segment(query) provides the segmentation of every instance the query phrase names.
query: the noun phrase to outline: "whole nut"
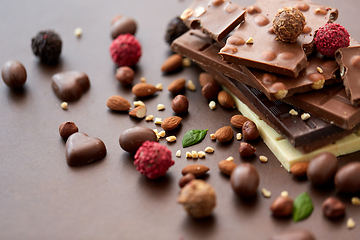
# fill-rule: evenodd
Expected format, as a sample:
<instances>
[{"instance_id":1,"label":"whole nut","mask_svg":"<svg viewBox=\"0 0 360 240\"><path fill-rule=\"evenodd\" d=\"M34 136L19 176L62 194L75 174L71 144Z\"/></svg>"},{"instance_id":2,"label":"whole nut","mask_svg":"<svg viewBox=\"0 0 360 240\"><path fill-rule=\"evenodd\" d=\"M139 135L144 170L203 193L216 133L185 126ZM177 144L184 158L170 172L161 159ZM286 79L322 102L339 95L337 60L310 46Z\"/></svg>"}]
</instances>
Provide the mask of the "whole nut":
<instances>
[{"instance_id":1,"label":"whole nut","mask_svg":"<svg viewBox=\"0 0 360 240\"><path fill-rule=\"evenodd\" d=\"M227 92L222 90L218 94L218 101L222 107L223 106L225 108L233 108L235 103L234 104L234 100L231 95Z\"/></svg>"},{"instance_id":2,"label":"whole nut","mask_svg":"<svg viewBox=\"0 0 360 240\"><path fill-rule=\"evenodd\" d=\"M220 171L226 175L230 176L232 172L237 166L237 164L236 164L232 161L223 160L219 162L218 167Z\"/></svg>"},{"instance_id":3,"label":"whole nut","mask_svg":"<svg viewBox=\"0 0 360 240\"><path fill-rule=\"evenodd\" d=\"M185 88L186 80L182 78L178 78L180 79L177 79L170 83L170 86L169 84L168 89L171 93L176 94L180 92Z\"/></svg>"},{"instance_id":4,"label":"whole nut","mask_svg":"<svg viewBox=\"0 0 360 240\"><path fill-rule=\"evenodd\" d=\"M199 76L199 82L202 88L203 87L208 83L211 82L216 82L215 78L211 75L208 73L203 72L203 74L202 72Z\"/></svg>"},{"instance_id":5,"label":"whole nut","mask_svg":"<svg viewBox=\"0 0 360 240\"><path fill-rule=\"evenodd\" d=\"M127 86L132 84L134 76L134 70L127 66L122 66L116 70L116 74L115 76L118 81L124 86Z\"/></svg>"},{"instance_id":6,"label":"whole nut","mask_svg":"<svg viewBox=\"0 0 360 240\"><path fill-rule=\"evenodd\" d=\"M293 210L293 199L292 199L289 197L278 196L272 204L270 208L271 211L274 216L279 217L286 217L291 215Z\"/></svg>"},{"instance_id":7,"label":"whole nut","mask_svg":"<svg viewBox=\"0 0 360 240\"><path fill-rule=\"evenodd\" d=\"M209 100L211 100L216 99L220 90L220 86L219 83L215 82L210 82L203 86L202 89L202 93L205 98Z\"/></svg>"},{"instance_id":8,"label":"whole nut","mask_svg":"<svg viewBox=\"0 0 360 240\"><path fill-rule=\"evenodd\" d=\"M322 207L323 212L326 217L331 218L336 218L344 215L345 213L345 205L338 199L333 197L329 197L323 202Z\"/></svg>"},{"instance_id":9,"label":"whole nut","mask_svg":"<svg viewBox=\"0 0 360 240\"><path fill-rule=\"evenodd\" d=\"M153 94L159 90L154 86L150 84L142 82L133 86L132 90L133 94L134 94L138 97L147 97Z\"/></svg>"},{"instance_id":10,"label":"whole nut","mask_svg":"<svg viewBox=\"0 0 360 240\"><path fill-rule=\"evenodd\" d=\"M165 131L170 131L178 127L180 124L182 120L182 118L177 116L174 116L166 118L162 121L161 126Z\"/></svg>"},{"instance_id":11,"label":"whole nut","mask_svg":"<svg viewBox=\"0 0 360 240\"><path fill-rule=\"evenodd\" d=\"M116 95L112 95L107 101L107 105L111 110L116 111L127 111L131 109L131 104L123 97Z\"/></svg>"},{"instance_id":12,"label":"whole nut","mask_svg":"<svg viewBox=\"0 0 360 240\"><path fill-rule=\"evenodd\" d=\"M192 164L187 166L182 169L182 174L185 175L188 173L192 173L195 177L199 177L203 175L210 170L209 169L207 166L206 166L198 164Z\"/></svg>"},{"instance_id":13,"label":"whole nut","mask_svg":"<svg viewBox=\"0 0 360 240\"><path fill-rule=\"evenodd\" d=\"M66 139L72 134L76 132L78 132L78 128L74 122L68 121L63 123L59 126L59 132L61 137L65 139Z\"/></svg>"},{"instance_id":14,"label":"whole nut","mask_svg":"<svg viewBox=\"0 0 360 240\"><path fill-rule=\"evenodd\" d=\"M230 121L233 126L233 127L241 129L242 128L244 123L249 120L248 118L242 115L238 115L240 114L232 116Z\"/></svg>"},{"instance_id":15,"label":"whole nut","mask_svg":"<svg viewBox=\"0 0 360 240\"><path fill-rule=\"evenodd\" d=\"M187 98L183 95L177 95L172 101L172 108L175 113L179 114L183 113L187 113L188 111L189 103Z\"/></svg>"},{"instance_id":16,"label":"whole nut","mask_svg":"<svg viewBox=\"0 0 360 240\"><path fill-rule=\"evenodd\" d=\"M290 168L290 172L295 176L301 178L299 177L303 177L306 176L307 170L309 163L308 161L304 162L300 162L295 164Z\"/></svg>"},{"instance_id":17,"label":"whole nut","mask_svg":"<svg viewBox=\"0 0 360 240\"><path fill-rule=\"evenodd\" d=\"M182 61L183 57L181 55L177 54L173 54L173 55L166 59L161 68L161 71L164 72L171 72L177 69L182 66Z\"/></svg>"},{"instance_id":18,"label":"whole nut","mask_svg":"<svg viewBox=\"0 0 360 240\"><path fill-rule=\"evenodd\" d=\"M180 178L179 182L179 186L182 188L188 183L193 180L196 179L195 175L191 173L187 173L187 174Z\"/></svg>"},{"instance_id":19,"label":"whole nut","mask_svg":"<svg viewBox=\"0 0 360 240\"><path fill-rule=\"evenodd\" d=\"M219 129L215 132L215 137L220 143L224 143L230 141L233 137L233 131L231 127L229 126L225 126Z\"/></svg>"},{"instance_id":20,"label":"whole nut","mask_svg":"<svg viewBox=\"0 0 360 240\"><path fill-rule=\"evenodd\" d=\"M251 144L244 142L240 142L239 151L241 157L250 157L255 153L256 149L257 148L254 148Z\"/></svg>"},{"instance_id":21,"label":"whole nut","mask_svg":"<svg viewBox=\"0 0 360 240\"><path fill-rule=\"evenodd\" d=\"M249 120L244 123L242 129L242 134L245 141L251 141L256 140L259 136L259 132L256 125L253 121Z\"/></svg>"}]
</instances>

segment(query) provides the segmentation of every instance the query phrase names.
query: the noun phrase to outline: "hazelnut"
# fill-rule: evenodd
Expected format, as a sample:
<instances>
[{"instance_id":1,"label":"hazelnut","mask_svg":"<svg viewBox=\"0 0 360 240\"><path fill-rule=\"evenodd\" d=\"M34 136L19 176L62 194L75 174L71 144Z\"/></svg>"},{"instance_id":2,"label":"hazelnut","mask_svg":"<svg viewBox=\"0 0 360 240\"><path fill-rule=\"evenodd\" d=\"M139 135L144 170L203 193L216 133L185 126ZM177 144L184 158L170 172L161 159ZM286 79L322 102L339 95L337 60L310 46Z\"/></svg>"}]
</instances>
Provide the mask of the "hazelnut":
<instances>
[{"instance_id":1,"label":"hazelnut","mask_svg":"<svg viewBox=\"0 0 360 240\"><path fill-rule=\"evenodd\" d=\"M215 82L209 82L204 85L202 89L202 93L205 98L209 100L217 99L218 94L220 90L220 86L217 82L213 81Z\"/></svg>"},{"instance_id":2,"label":"hazelnut","mask_svg":"<svg viewBox=\"0 0 360 240\"><path fill-rule=\"evenodd\" d=\"M59 132L61 137L65 139L66 139L72 134L76 132L78 132L78 128L74 122L69 121L62 123L59 127Z\"/></svg>"},{"instance_id":3,"label":"hazelnut","mask_svg":"<svg viewBox=\"0 0 360 240\"><path fill-rule=\"evenodd\" d=\"M259 136L259 132L256 125L253 121L249 120L245 122L242 127L242 134L245 141L251 141L256 140Z\"/></svg>"},{"instance_id":4,"label":"hazelnut","mask_svg":"<svg viewBox=\"0 0 360 240\"><path fill-rule=\"evenodd\" d=\"M132 84L134 76L134 70L127 66L123 66L119 68L118 68L115 76L118 81L124 86L127 86Z\"/></svg>"},{"instance_id":5,"label":"hazelnut","mask_svg":"<svg viewBox=\"0 0 360 240\"><path fill-rule=\"evenodd\" d=\"M322 207L323 212L326 217L331 218L336 218L344 215L345 213L345 205L338 199L333 197L329 197L323 202Z\"/></svg>"},{"instance_id":6,"label":"hazelnut","mask_svg":"<svg viewBox=\"0 0 360 240\"><path fill-rule=\"evenodd\" d=\"M293 199L289 198L291 197L286 197L280 196L275 199L270 208L271 211L274 216L279 217L286 217L291 215L293 210Z\"/></svg>"},{"instance_id":7,"label":"hazelnut","mask_svg":"<svg viewBox=\"0 0 360 240\"><path fill-rule=\"evenodd\" d=\"M188 111L189 103L187 98L183 95L177 95L172 101L172 108L174 112L178 114L183 113L189 112Z\"/></svg>"},{"instance_id":8,"label":"hazelnut","mask_svg":"<svg viewBox=\"0 0 360 240\"><path fill-rule=\"evenodd\" d=\"M255 153L256 149L257 148L254 148L251 144L244 142L240 142L239 151L241 157L250 157Z\"/></svg>"}]
</instances>

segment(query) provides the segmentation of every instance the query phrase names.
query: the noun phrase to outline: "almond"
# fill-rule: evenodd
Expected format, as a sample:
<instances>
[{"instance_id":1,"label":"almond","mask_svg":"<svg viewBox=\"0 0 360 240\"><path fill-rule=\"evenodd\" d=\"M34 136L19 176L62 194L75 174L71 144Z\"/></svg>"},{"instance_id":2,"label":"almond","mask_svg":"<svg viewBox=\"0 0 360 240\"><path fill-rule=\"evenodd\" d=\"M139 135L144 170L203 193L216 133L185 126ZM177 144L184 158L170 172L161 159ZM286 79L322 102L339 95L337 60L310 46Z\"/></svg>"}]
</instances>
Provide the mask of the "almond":
<instances>
[{"instance_id":1,"label":"almond","mask_svg":"<svg viewBox=\"0 0 360 240\"><path fill-rule=\"evenodd\" d=\"M202 91L203 96L207 99L210 100L216 99L220 90L220 85L216 82L210 82L203 86Z\"/></svg>"},{"instance_id":2,"label":"almond","mask_svg":"<svg viewBox=\"0 0 360 240\"><path fill-rule=\"evenodd\" d=\"M192 164L194 165L189 165L184 168L183 167L182 174L185 175L188 173L192 173L195 177L199 177L203 175L208 171L209 171L209 168L206 166L198 164Z\"/></svg>"},{"instance_id":3,"label":"almond","mask_svg":"<svg viewBox=\"0 0 360 240\"><path fill-rule=\"evenodd\" d=\"M182 78L175 80L169 84L168 89L171 93L176 94L180 92L185 88L186 80Z\"/></svg>"},{"instance_id":4,"label":"almond","mask_svg":"<svg viewBox=\"0 0 360 240\"><path fill-rule=\"evenodd\" d=\"M225 126L219 129L215 132L215 137L220 143L224 143L230 141L233 137L233 131L231 127L229 126Z\"/></svg>"},{"instance_id":5,"label":"almond","mask_svg":"<svg viewBox=\"0 0 360 240\"><path fill-rule=\"evenodd\" d=\"M230 121L232 125L236 128L237 128L241 129L244 123L249 120L248 118L242 115L236 115L232 116L232 117Z\"/></svg>"},{"instance_id":6,"label":"almond","mask_svg":"<svg viewBox=\"0 0 360 240\"><path fill-rule=\"evenodd\" d=\"M135 108L129 112L129 115L133 117L140 118L144 118L146 116L146 112L147 110L145 106L139 106Z\"/></svg>"},{"instance_id":7,"label":"almond","mask_svg":"<svg viewBox=\"0 0 360 240\"><path fill-rule=\"evenodd\" d=\"M216 81L214 77L208 73L203 72L203 74L202 72L199 76L199 82L202 88L203 87L208 83L210 82L214 82Z\"/></svg>"},{"instance_id":8,"label":"almond","mask_svg":"<svg viewBox=\"0 0 360 240\"><path fill-rule=\"evenodd\" d=\"M218 167L220 171L226 175L230 176L232 172L237 166L237 164L236 164L232 161L223 160L219 162Z\"/></svg>"},{"instance_id":9,"label":"almond","mask_svg":"<svg viewBox=\"0 0 360 240\"><path fill-rule=\"evenodd\" d=\"M218 101L220 104L221 105L225 108L233 108L235 103L234 104L234 100L231 95L227 92L222 90L218 94Z\"/></svg>"},{"instance_id":10,"label":"almond","mask_svg":"<svg viewBox=\"0 0 360 240\"><path fill-rule=\"evenodd\" d=\"M170 72L175 70L182 66L182 59L183 59L181 55L177 54L173 54L168 58L166 59L161 68L161 71L164 72Z\"/></svg>"},{"instance_id":11,"label":"almond","mask_svg":"<svg viewBox=\"0 0 360 240\"><path fill-rule=\"evenodd\" d=\"M146 83L139 83L135 85L134 85L132 89L132 92L138 97L146 97L151 95L158 91L158 89L154 86L150 84Z\"/></svg>"},{"instance_id":12,"label":"almond","mask_svg":"<svg viewBox=\"0 0 360 240\"><path fill-rule=\"evenodd\" d=\"M112 96L107 100L107 105L111 110L118 111L127 111L131 109L131 104L124 98L120 96L116 95Z\"/></svg>"},{"instance_id":13,"label":"almond","mask_svg":"<svg viewBox=\"0 0 360 240\"><path fill-rule=\"evenodd\" d=\"M310 162L300 162L295 164L290 168L290 172L295 176L298 177L302 177L306 175L307 174L307 170L309 163Z\"/></svg>"},{"instance_id":14,"label":"almond","mask_svg":"<svg viewBox=\"0 0 360 240\"><path fill-rule=\"evenodd\" d=\"M165 131L170 131L178 127L182 120L182 118L177 116L174 116L166 118L162 121L161 126Z\"/></svg>"}]
</instances>

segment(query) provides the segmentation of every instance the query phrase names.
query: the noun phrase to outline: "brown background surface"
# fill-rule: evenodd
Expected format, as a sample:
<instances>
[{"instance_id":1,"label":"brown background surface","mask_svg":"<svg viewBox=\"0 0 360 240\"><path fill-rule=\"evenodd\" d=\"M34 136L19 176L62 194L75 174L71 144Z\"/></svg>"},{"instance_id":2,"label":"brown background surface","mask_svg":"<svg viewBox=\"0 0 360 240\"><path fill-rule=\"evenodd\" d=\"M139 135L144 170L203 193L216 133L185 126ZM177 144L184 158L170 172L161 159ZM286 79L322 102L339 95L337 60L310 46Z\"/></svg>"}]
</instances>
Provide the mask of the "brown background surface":
<instances>
[{"instance_id":1,"label":"brown background surface","mask_svg":"<svg viewBox=\"0 0 360 240\"><path fill-rule=\"evenodd\" d=\"M319 239L358 239L360 226L350 231L346 227L346 218L351 217L360 225L359 207L351 206L349 196L340 195L332 186L321 190L313 188L308 181L297 181L281 167L277 160L261 141L256 142L257 154L269 157L269 163L261 163L257 158L246 160L241 159L238 153L238 143L235 139L229 144L223 145L210 141L209 135L221 127L229 124L230 117L238 112L225 110L220 106L212 112L201 94L197 78L200 71L196 66L171 75L163 75L159 67L171 52L164 40L165 29L169 20L183 11L192 1L163 0L149 1L94 1L82 0L46 1L35 0L31 1L0 1L0 64L12 58L22 62L27 70L28 79L23 92L12 92L4 83L0 82L0 239L265 239L279 231L296 228L309 229ZM116 67L111 60L108 49L110 42L110 23L113 17L119 13L135 18L138 23L137 37L142 44L143 54L136 68L135 84L143 77L151 84L163 83L165 89L153 97L144 100L150 114L163 118L173 115L171 108L172 95L166 89L171 81L180 77L193 80L197 87L196 92L184 91L190 102L189 114L184 118L180 128L175 133L178 137L178 142L169 145L164 138L160 141L172 151L175 164L163 179L149 180L136 171L130 154L124 152L119 146L118 139L121 133L128 128L137 125L160 129L152 122L138 121L125 114L112 113L106 106L107 99L112 95L122 95L131 102L135 100L130 88L123 88L114 77ZM211 167L206 181L213 185L217 193L217 206L211 218L193 221L175 201L179 192L178 182L183 167L193 163L199 163ZM65 143L58 134L58 128L61 123L69 120L74 121L81 131L103 140L108 150L107 156L101 161L81 167L69 167L66 163L64 148ZM217 162L232 155L237 163L248 161L257 167L260 174L260 189L264 187L272 191L272 197L266 200L259 190L256 197L250 201L242 201L232 191L228 178L219 173ZM88 73L92 87L79 101L70 104L67 111L61 110L60 103L51 88L51 76L59 71L78 70ZM268 210L272 202L283 190L287 190L293 198L306 190L312 198L315 208L309 219L296 223L289 219L274 219ZM35 57L30 48L31 39L39 30L53 29L60 34L63 41L63 49L60 63L54 67L43 66ZM198 151L210 146L215 148L215 154L207 155L205 160L187 160L184 155L180 158L175 158L175 150L180 149L182 136L188 129L210 129L203 142L188 149ZM359 0L330 1L317 1L339 9L339 22L345 26L356 40L360 40L358 12L360 5ZM337 196L347 203L346 217L335 221L330 221L322 216L321 203L327 196ZM360 153L340 158L340 164L359 159ZM76 38L73 32L76 27L83 28L83 37ZM160 112L155 110L158 103L164 103L167 110ZM242 5L250 5L253 1L236 1Z\"/></svg>"}]
</instances>

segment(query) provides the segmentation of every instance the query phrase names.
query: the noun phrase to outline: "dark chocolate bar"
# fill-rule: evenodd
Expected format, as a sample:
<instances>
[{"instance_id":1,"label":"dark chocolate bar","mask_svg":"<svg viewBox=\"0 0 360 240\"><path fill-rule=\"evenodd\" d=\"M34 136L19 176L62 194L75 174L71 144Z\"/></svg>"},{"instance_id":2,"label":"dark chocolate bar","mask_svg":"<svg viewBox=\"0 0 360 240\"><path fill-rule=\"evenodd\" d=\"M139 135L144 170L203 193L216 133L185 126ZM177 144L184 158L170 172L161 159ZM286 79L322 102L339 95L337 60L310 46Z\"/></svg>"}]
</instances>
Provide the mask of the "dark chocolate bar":
<instances>
[{"instance_id":1,"label":"dark chocolate bar","mask_svg":"<svg viewBox=\"0 0 360 240\"><path fill-rule=\"evenodd\" d=\"M340 66L340 73L343 78L343 82L347 96L349 97L352 105L355 106L360 106L360 45L355 47L341 48L337 50L336 55L336 60Z\"/></svg>"},{"instance_id":2,"label":"dark chocolate bar","mask_svg":"<svg viewBox=\"0 0 360 240\"><path fill-rule=\"evenodd\" d=\"M307 56L312 52L314 48L312 43L314 34L317 29L329 22L333 22L337 19L338 13L337 9L330 8L307 1L291 0L287 1L281 0L273 0L270 4L268 0L259 0L252 6L247 8L248 15L243 23L239 27L232 36L227 39L226 45L219 51L224 60L230 62L245 66L263 70L269 72L292 77L297 77L306 66L307 62ZM272 28L274 18L279 9L291 6L295 7L302 12L305 17L306 25L301 34L294 43L289 43L278 40ZM251 44L246 40L252 39Z\"/></svg>"},{"instance_id":3,"label":"dark chocolate bar","mask_svg":"<svg viewBox=\"0 0 360 240\"><path fill-rule=\"evenodd\" d=\"M238 5L227 0L194 0L194 2L186 9L182 12L181 18L187 27L191 29L200 29L210 37L216 41L220 41L226 36L238 25L244 20L245 12L242 7Z\"/></svg>"}]
</instances>

